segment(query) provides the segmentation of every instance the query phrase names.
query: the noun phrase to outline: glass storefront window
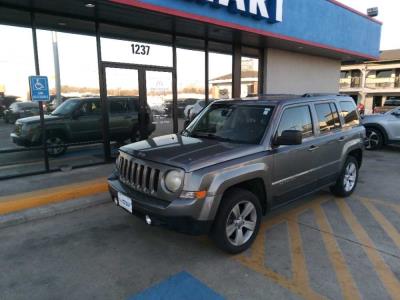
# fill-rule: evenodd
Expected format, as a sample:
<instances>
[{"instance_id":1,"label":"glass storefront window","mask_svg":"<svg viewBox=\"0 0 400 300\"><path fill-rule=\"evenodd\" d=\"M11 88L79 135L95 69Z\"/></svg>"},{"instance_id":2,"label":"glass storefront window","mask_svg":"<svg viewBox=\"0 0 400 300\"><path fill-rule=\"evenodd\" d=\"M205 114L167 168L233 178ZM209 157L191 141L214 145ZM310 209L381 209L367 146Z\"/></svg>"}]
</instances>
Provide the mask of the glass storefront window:
<instances>
[{"instance_id":1,"label":"glass storefront window","mask_svg":"<svg viewBox=\"0 0 400 300\"><path fill-rule=\"evenodd\" d=\"M102 57L103 61L147 65L161 66L172 67L173 62L172 57L173 54L172 47L154 44L114 39L102 37L101 40Z\"/></svg>"},{"instance_id":2,"label":"glass storefront window","mask_svg":"<svg viewBox=\"0 0 400 300\"><path fill-rule=\"evenodd\" d=\"M41 75L48 76L51 96L51 101L47 104L45 122L48 150L50 157L50 169L65 169L77 166L102 162L103 158L102 121L99 84L96 38L92 36L42 30L37 30L38 50Z\"/></svg>"},{"instance_id":3,"label":"glass storefront window","mask_svg":"<svg viewBox=\"0 0 400 300\"><path fill-rule=\"evenodd\" d=\"M184 130L184 124L186 120L191 121L205 106L205 51L199 51L183 49L177 49L177 73L178 95L178 121L179 131Z\"/></svg>"},{"instance_id":4,"label":"glass storefront window","mask_svg":"<svg viewBox=\"0 0 400 300\"><path fill-rule=\"evenodd\" d=\"M210 99L227 99L232 98L232 55L209 52L209 81Z\"/></svg>"},{"instance_id":5,"label":"glass storefront window","mask_svg":"<svg viewBox=\"0 0 400 300\"><path fill-rule=\"evenodd\" d=\"M44 170L43 155L43 151L39 149L31 150L33 148L28 148L24 137L28 134L25 122L20 121L27 117L37 116L39 113L39 105L30 101L28 77L35 74L32 34L32 30L28 28L0 25L0 41L2 41L0 48L0 178L27 173L42 171ZM12 134L16 135L13 137L9 136Z\"/></svg>"},{"instance_id":6,"label":"glass storefront window","mask_svg":"<svg viewBox=\"0 0 400 300\"><path fill-rule=\"evenodd\" d=\"M255 58L246 57L242 57L241 60L241 97L247 97L254 96L258 95L259 83L259 59Z\"/></svg>"}]
</instances>

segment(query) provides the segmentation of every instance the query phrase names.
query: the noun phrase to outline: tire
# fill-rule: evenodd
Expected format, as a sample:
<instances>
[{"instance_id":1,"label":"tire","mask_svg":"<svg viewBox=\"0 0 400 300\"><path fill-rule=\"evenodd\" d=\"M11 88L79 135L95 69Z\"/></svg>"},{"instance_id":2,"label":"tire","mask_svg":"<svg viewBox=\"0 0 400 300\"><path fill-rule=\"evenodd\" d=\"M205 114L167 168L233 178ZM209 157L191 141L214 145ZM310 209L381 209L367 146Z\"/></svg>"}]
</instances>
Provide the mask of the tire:
<instances>
[{"instance_id":1,"label":"tire","mask_svg":"<svg viewBox=\"0 0 400 300\"><path fill-rule=\"evenodd\" d=\"M224 195L218 212L211 231L211 237L217 246L228 253L235 254L242 252L249 248L253 242L258 232L262 216L262 212L261 205L258 198L252 193L246 190L238 188L233 188Z\"/></svg>"},{"instance_id":2,"label":"tire","mask_svg":"<svg viewBox=\"0 0 400 300\"><path fill-rule=\"evenodd\" d=\"M49 156L53 157L57 157L62 155L66 152L67 148L65 144L65 140L64 136L60 135L53 134L49 134L46 139L47 147L47 152Z\"/></svg>"},{"instance_id":3,"label":"tire","mask_svg":"<svg viewBox=\"0 0 400 300\"><path fill-rule=\"evenodd\" d=\"M356 188L358 182L359 172L359 165L357 159L350 155L347 159L339 177L335 185L330 187L331 192L336 196L341 197L348 197L353 193Z\"/></svg>"},{"instance_id":4,"label":"tire","mask_svg":"<svg viewBox=\"0 0 400 300\"><path fill-rule=\"evenodd\" d=\"M384 138L382 133L379 129L366 127L366 132L368 144L366 147L367 150L377 150L381 149L384 143Z\"/></svg>"},{"instance_id":5,"label":"tire","mask_svg":"<svg viewBox=\"0 0 400 300\"><path fill-rule=\"evenodd\" d=\"M134 129L130 139L131 143L133 143L137 142L141 140L141 136L140 131L139 129Z\"/></svg>"}]
</instances>

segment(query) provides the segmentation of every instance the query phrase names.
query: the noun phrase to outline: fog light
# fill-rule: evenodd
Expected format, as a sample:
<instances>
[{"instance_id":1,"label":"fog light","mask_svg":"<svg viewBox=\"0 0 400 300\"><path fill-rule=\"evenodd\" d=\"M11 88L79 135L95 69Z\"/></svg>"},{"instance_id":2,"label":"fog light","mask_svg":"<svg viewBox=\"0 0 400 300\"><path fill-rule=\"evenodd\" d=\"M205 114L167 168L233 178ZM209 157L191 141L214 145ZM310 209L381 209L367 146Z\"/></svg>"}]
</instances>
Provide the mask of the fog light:
<instances>
[{"instance_id":1,"label":"fog light","mask_svg":"<svg viewBox=\"0 0 400 300\"><path fill-rule=\"evenodd\" d=\"M151 225L152 223L152 221L149 215L147 215L145 216L145 220L147 224L147 225Z\"/></svg>"}]
</instances>

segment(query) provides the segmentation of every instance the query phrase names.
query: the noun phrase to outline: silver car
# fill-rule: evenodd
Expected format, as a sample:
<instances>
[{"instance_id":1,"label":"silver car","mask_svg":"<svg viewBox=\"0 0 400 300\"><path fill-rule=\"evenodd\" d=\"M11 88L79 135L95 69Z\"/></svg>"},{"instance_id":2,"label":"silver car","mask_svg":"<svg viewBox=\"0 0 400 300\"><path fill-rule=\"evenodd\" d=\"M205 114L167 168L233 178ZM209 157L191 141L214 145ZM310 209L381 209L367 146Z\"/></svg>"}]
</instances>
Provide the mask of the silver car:
<instances>
[{"instance_id":1,"label":"silver car","mask_svg":"<svg viewBox=\"0 0 400 300\"><path fill-rule=\"evenodd\" d=\"M217 101L207 106L182 133L157 137L121 147L115 170L108 180L111 197L116 204L132 214L143 218L148 225L161 224L181 231L198 234L208 233L219 247L230 253L238 253L248 248L255 239L264 214L293 200L328 186L334 194L344 197L349 196L356 188L364 151L365 129L360 123L358 112L352 98L345 96L309 96L262 97L251 100L233 100Z\"/></svg>"},{"instance_id":2,"label":"silver car","mask_svg":"<svg viewBox=\"0 0 400 300\"><path fill-rule=\"evenodd\" d=\"M376 150L380 149L383 145L391 144L400 143L400 106L383 114L367 115L363 117L362 122L366 129L367 135L367 142L366 149L371 150Z\"/></svg>"}]
</instances>

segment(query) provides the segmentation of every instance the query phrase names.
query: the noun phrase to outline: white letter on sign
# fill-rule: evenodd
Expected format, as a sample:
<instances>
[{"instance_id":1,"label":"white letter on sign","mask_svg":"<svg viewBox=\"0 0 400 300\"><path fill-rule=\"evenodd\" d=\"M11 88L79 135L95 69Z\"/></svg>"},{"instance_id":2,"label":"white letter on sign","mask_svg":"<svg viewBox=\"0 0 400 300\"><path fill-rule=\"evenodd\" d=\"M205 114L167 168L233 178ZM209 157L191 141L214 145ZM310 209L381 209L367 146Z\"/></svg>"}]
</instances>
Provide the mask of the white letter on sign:
<instances>
[{"instance_id":1,"label":"white letter on sign","mask_svg":"<svg viewBox=\"0 0 400 300\"><path fill-rule=\"evenodd\" d=\"M269 16L266 5L265 0L250 0L250 6L249 10L251 14L257 15L258 13L258 9L259 9L261 16L265 18L269 18Z\"/></svg>"},{"instance_id":2,"label":"white letter on sign","mask_svg":"<svg viewBox=\"0 0 400 300\"><path fill-rule=\"evenodd\" d=\"M236 6L238 10L245 12L246 10L245 6L245 2L244 1L246 0L236 0ZM219 0L219 4L224 6L228 6L230 1L231 0Z\"/></svg>"}]
</instances>

